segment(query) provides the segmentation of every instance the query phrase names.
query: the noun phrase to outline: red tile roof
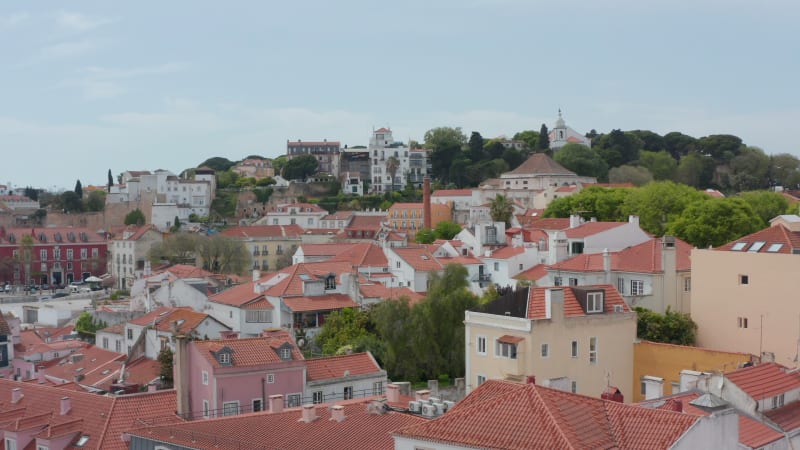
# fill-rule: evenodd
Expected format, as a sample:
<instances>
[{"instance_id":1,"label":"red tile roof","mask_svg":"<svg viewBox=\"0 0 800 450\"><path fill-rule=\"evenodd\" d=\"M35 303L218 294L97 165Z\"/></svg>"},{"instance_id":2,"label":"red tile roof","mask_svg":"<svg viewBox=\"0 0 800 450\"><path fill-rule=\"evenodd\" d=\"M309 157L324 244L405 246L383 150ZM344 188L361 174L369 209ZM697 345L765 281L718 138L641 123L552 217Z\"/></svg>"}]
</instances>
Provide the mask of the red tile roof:
<instances>
[{"instance_id":1,"label":"red tile roof","mask_svg":"<svg viewBox=\"0 0 800 450\"><path fill-rule=\"evenodd\" d=\"M543 153L535 153L514 170L502 175L544 175L548 174L569 175L575 176L575 173L565 168L556 162L550 157Z\"/></svg>"},{"instance_id":2,"label":"red tile roof","mask_svg":"<svg viewBox=\"0 0 800 450\"><path fill-rule=\"evenodd\" d=\"M283 330L279 332L273 332L268 336L251 338L216 340L199 340L191 341L189 345L194 346L205 359L215 368L226 367L221 365L213 354L226 347L232 350L232 366L239 367L256 366L283 362L276 351L286 343L291 344L293 360L304 360L303 356L289 332Z\"/></svg>"},{"instance_id":3,"label":"red tile roof","mask_svg":"<svg viewBox=\"0 0 800 450\"><path fill-rule=\"evenodd\" d=\"M466 447L500 449L537 449L576 448L663 449L671 446L698 421L699 417L668 411L656 410L588 397L533 385L491 380L480 386L464 400L444 415L432 421L400 429L393 434L419 440L443 443Z\"/></svg>"},{"instance_id":4,"label":"red tile roof","mask_svg":"<svg viewBox=\"0 0 800 450\"><path fill-rule=\"evenodd\" d=\"M124 360L126 355L110 351L94 346L90 346L60 359L58 363L43 370L45 374L50 379L66 380L67 382L76 381L82 384L91 385L93 380L103 371L108 368L111 362L116 361Z\"/></svg>"},{"instance_id":5,"label":"red tile roof","mask_svg":"<svg viewBox=\"0 0 800 450\"><path fill-rule=\"evenodd\" d=\"M334 379L349 376L355 376L373 374L379 374L383 371L369 352L348 355L327 357L311 359L306 360L307 377L307 381L317 381Z\"/></svg>"},{"instance_id":6,"label":"red tile roof","mask_svg":"<svg viewBox=\"0 0 800 450\"><path fill-rule=\"evenodd\" d=\"M279 213L284 213L288 214L291 208L297 208L297 212L305 214L316 213L323 213L328 214L328 212L317 205L308 203L291 203L287 204L280 204L267 213L269 214L278 212Z\"/></svg>"},{"instance_id":7,"label":"red tile roof","mask_svg":"<svg viewBox=\"0 0 800 450\"><path fill-rule=\"evenodd\" d=\"M209 301L238 307L263 297L263 294L254 292L254 283L252 281L231 287L219 293L209 297Z\"/></svg>"},{"instance_id":8,"label":"red tile roof","mask_svg":"<svg viewBox=\"0 0 800 450\"><path fill-rule=\"evenodd\" d=\"M542 230L567 230L570 226L570 218L538 218L530 221L525 227L525 229Z\"/></svg>"},{"instance_id":9,"label":"red tile roof","mask_svg":"<svg viewBox=\"0 0 800 450\"><path fill-rule=\"evenodd\" d=\"M300 296L304 294L303 289L304 278L311 280L322 280L332 273L337 277L337 282L341 282L341 275L344 273L353 273L353 267L349 262L327 261L323 262L301 263L290 266L268 277L262 278L261 282L269 283L273 280L281 280L265 290L264 294L273 297L294 296L292 295Z\"/></svg>"},{"instance_id":10,"label":"red tile roof","mask_svg":"<svg viewBox=\"0 0 800 450\"><path fill-rule=\"evenodd\" d=\"M337 211L337 212L329 214L321 218L320 220L324 220L328 221L335 220L342 220L349 219L353 217L355 213L352 211Z\"/></svg>"},{"instance_id":11,"label":"red tile roof","mask_svg":"<svg viewBox=\"0 0 800 450\"><path fill-rule=\"evenodd\" d=\"M517 280L522 280L537 281L547 276L548 274L547 270L547 266L543 264L538 264L525 271L519 273L515 276L513 278Z\"/></svg>"},{"instance_id":12,"label":"red tile roof","mask_svg":"<svg viewBox=\"0 0 800 450\"><path fill-rule=\"evenodd\" d=\"M196 312L190 307L161 307L154 310L149 313L129 321L130 324L141 326L146 326L155 324L155 329L159 331L172 331L173 323L178 323L178 332L185 333L190 333L196 328L205 320L211 318L208 314Z\"/></svg>"},{"instance_id":13,"label":"red tile roof","mask_svg":"<svg viewBox=\"0 0 800 450\"><path fill-rule=\"evenodd\" d=\"M622 306L622 313L629 313L631 310L617 290L612 285L594 285L590 286L580 286L579 288L569 287L562 287L564 295L564 316L568 317L587 316L577 298L575 292L578 289L601 289L605 292L604 299L604 313L609 314L614 313L615 306ZM537 287L531 287L529 291L527 314L529 319L545 319L545 291L553 288Z\"/></svg>"},{"instance_id":14,"label":"red tile roof","mask_svg":"<svg viewBox=\"0 0 800 450\"><path fill-rule=\"evenodd\" d=\"M108 242L104 236L87 228L59 227L19 227L15 228L6 228L4 234L0 235L0 244L10 244L19 245L22 241L23 236L32 235L34 244L40 243L40 236L44 235L48 244L56 243L60 243L64 245L76 244L96 244ZM13 235L15 240L12 242L8 239ZM85 242L81 237L86 237Z\"/></svg>"},{"instance_id":15,"label":"red tile roof","mask_svg":"<svg viewBox=\"0 0 800 450\"><path fill-rule=\"evenodd\" d=\"M432 197L472 197L472 189L440 189L432 192Z\"/></svg>"},{"instance_id":16,"label":"red tile roof","mask_svg":"<svg viewBox=\"0 0 800 450\"><path fill-rule=\"evenodd\" d=\"M290 225L265 225L243 226L238 226L225 229L219 234L226 236L242 239L277 238L300 238L304 232L303 228L296 224Z\"/></svg>"},{"instance_id":17,"label":"red tile roof","mask_svg":"<svg viewBox=\"0 0 800 450\"><path fill-rule=\"evenodd\" d=\"M414 291L407 287L388 287L378 282L371 282L362 277L359 286L360 294L365 298L372 299L393 300L405 297L409 299L409 303L413 305L419 302L424 296Z\"/></svg>"},{"instance_id":18,"label":"red tile roof","mask_svg":"<svg viewBox=\"0 0 800 450\"><path fill-rule=\"evenodd\" d=\"M444 267L429 250L429 249L423 246L411 246L407 247L395 247L391 249L403 260L413 268L418 271L433 271L440 270Z\"/></svg>"},{"instance_id":19,"label":"red tile roof","mask_svg":"<svg viewBox=\"0 0 800 450\"><path fill-rule=\"evenodd\" d=\"M195 421L173 426L154 427L133 431L133 435L161 442L166 442L190 448L211 448L223 450L260 449L295 449L318 450L340 449L357 450L394 450L394 442L390 434L392 430L428 421L422 417L390 410L381 414L375 414L368 411L366 402L359 400L347 404L343 401L345 420L339 422L331 419L330 407L320 406L315 408L317 419L308 423L300 421L301 411L297 408L278 413L261 412L221 418ZM268 430L268 432L255 432L258 430Z\"/></svg>"},{"instance_id":20,"label":"red tile roof","mask_svg":"<svg viewBox=\"0 0 800 450\"><path fill-rule=\"evenodd\" d=\"M160 271L160 273L167 273L179 279L190 278L205 278L214 276L214 274L201 268L189 265L179 264L174 265Z\"/></svg>"},{"instance_id":21,"label":"red tile roof","mask_svg":"<svg viewBox=\"0 0 800 450\"><path fill-rule=\"evenodd\" d=\"M565 231L566 237L574 239L577 238L583 238L609 230L626 224L629 222L586 222L575 228L570 228Z\"/></svg>"},{"instance_id":22,"label":"red tile roof","mask_svg":"<svg viewBox=\"0 0 800 450\"><path fill-rule=\"evenodd\" d=\"M800 429L800 401L795 401L785 406L764 412L765 415L787 433ZM754 445L753 448L757 448Z\"/></svg>"},{"instance_id":23,"label":"red tile roof","mask_svg":"<svg viewBox=\"0 0 800 450\"><path fill-rule=\"evenodd\" d=\"M376 231L380 229L383 222L386 221L386 216L362 216L358 215L352 218L350 224L344 229L349 230L374 230Z\"/></svg>"},{"instance_id":24,"label":"red tile roof","mask_svg":"<svg viewBox=\"0 0 800 450\"><path fill-rule=\"evenodd\" d=\"M800 388L800 372L795 371L793 372L781 365L776 363L767 363L754 366L742 368L725 374L725 378L732 382L753 399L758 400L775 396L791 390Z\"/></svg>"},{"instance_id":25,"label":"red tile roof","mask_svg":"<svg viewBox=\"0 0 800 450\"><path fill-rule=\"evenodd\" d=\"M662 272L662 238L653 238L645 242L610 254L611 271L646 273L655 273ZM598 252L593 254L582 254L556 264L549 266L549 270L554 271L560 270L574 272L604 272L603 254ZM676 267L678 271L691 271L691 262L690 257L693 246L679 239L675 238L676 256Z\"/></svg>"},{"instance_id":26,"label":"red tile roof","mask_svg":"<svg viewBox=\"0 0 800 450\"><path fill-rule=\"evenodd\" d=\"M515 247L510 245L494 251L493 251L490 256L486 256L485 259L507 259L521 254L525 252L525 248L522 246Z\"/></svg>"},{"instance_id":27,"label":"red tile roof","mask_svg":"<svg viewBox=\"0 0 800 450\"><path fill-rule=\"evenodd\" d=\"M715 249L719 251L735 251L745 253L755 252L764 253L772 253L791 254L794 248L800 248L800 232L794 232L779 224L777 224L751 234L734 240ZM753 245L757 242L762 242L761 247L753 251Z\"/></svg>"},{"instance_id":28,"label":"red tile roof","mask_svg":"<svg viewBox=\"0 0 800 450\"><path fill-rule=\"evenodd\" d=\"M333 310L347 308L355 308L359 306L356 302L351 299L347 294L329 294L325 295L308 297L283 297L283 302L291 311L296 312L321 311Z\"/></svg>"}]
</instances>

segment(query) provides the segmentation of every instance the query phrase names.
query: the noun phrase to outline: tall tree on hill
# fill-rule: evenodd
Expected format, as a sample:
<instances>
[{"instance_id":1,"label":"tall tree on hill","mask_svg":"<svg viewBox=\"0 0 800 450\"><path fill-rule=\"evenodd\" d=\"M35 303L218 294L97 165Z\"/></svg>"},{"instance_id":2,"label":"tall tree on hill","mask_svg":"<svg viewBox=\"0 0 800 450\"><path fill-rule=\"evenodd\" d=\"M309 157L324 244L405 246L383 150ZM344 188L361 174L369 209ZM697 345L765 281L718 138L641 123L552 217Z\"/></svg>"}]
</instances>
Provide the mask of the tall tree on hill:
<instances>
[{"instance_id":1,"label":"tall tree on hill","mask_svg":"<svg viewBox=\"0 0 800 450\"><path fill-rule=\"evenodd\" d=\"M506 226L510 226L511 219L513 212L513 206L510 200L506 196L498 194L491 202L490 211L490 215L493 221L498 222L504 222Z\"/></svg>"},{"instance_id":2,"label":"tall tree on hill","mask_svg":"<svg viewBox=\"0 0 800 450\"><path fill-rule=\"evenodd\" d=\"M468 144L470 151L470 158L473 163L478 162L484 159L484 140L479 132L473 131L470 136Z\"/></svg>"},{"instance_id":3,"label":"tall tree on hill","mask_svg":"<svg viewBox=\"0 0 800 450\"><path fill-rule=\"evenodd\" d=\"M536 145L537 152L544 152L548 150L550 145L549 136L549 132L547 126L543 123L540 128L540 129Z\"/></svg>"},{"instance_id":4,"label":"tall tree on hill","mask_svg":"<svg viewBox=\"0 0 800 450\"><path fill-rule=\"evenodd\" d=\"M430 158L434 175L442 182L446 184L450 181L450 172L451 166L454 160L462 156L462 146L466 144L467 140L460 127L438 127L427 131L424 136L426 148L431 149Z\"/></svg>"},{"instance_id":5,"label":"tall tree on hill","mask_svg":"<svg viewBox=\"0 0 800 450\"><path fill-rule=\"evenodd\" d=\"M109 168L108 172L107 191L110 192L110 190L114 183L113 182L113 177L110 169Z\"/></svg>"},{"instance_id":6,"label":"tall tree on hill","mask_svg":"<svg viewBox=\"0 0 800 450\"><path fill-rule=\"evenodd\" d=\"M75 186L74 191L77 196L82 199L83 197L83 191L81 181L78 179Z\"/></svg>"}]
</instances>

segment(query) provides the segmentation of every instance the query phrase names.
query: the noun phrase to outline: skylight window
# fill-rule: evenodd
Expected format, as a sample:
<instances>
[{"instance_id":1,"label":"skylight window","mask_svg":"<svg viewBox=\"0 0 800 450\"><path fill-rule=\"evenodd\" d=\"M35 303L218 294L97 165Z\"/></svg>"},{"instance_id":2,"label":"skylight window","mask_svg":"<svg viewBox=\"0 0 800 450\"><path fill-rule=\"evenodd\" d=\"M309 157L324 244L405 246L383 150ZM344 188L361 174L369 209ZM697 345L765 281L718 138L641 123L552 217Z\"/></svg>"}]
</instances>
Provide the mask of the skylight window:
<instances>
[{"instance_id":1,"label":"skylight window","mask_svg":"<svg viewBox=\"0 0 800 450\"><path fill-rule=\"evenodd\" d=\"M747 242L738 242L730 249L733 251L740 251L744 249L744 248L747 244Z\"/></svg>"},{"instance_id":2,"label":"skylight window","mask_svg":"<svg viewBox=\"0 0 800 450\"><path fill-rule=\"evenodd\" d=\"M89 435L82 435L76 443L75 446L78 447L83 447L89 441L90 437Z\"/></svg>"},{"instance_id":3,"label":"skylight window","mask_svg":"<svg viewBox=\"0 0 800 450\"><path fill-rule=\"evenodd\" d=\"M753 243L753 244L748 250L748 252L757 252L767 243L764 241L757 241Z\"/></svg>"},{"instance_id":4,"label":"skylight window","mask_svg":"<svg viewBox=\"0 0 800 450\"><path fill-rule=\"evenodd\" d=\"M784 243L773 243L775 244L771 244L767 250L767 252L777 252L782 248L783 244Z\"/></svg>"}]
</instances>

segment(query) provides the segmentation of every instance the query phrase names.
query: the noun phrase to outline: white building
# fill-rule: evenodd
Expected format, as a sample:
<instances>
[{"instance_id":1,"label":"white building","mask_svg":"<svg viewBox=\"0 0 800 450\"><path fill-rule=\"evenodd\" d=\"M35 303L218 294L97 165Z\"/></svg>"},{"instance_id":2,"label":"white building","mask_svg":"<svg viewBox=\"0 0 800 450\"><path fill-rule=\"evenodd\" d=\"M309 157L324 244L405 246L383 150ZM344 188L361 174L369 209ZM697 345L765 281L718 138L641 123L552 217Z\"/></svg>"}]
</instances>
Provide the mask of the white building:
<instances>
[{"instance_id":1,"label":"white building","mask_svg":"<svg viewBox=\"0 0 800 450\"><path fill-rule=\"evenodd\" d=\"M321 219L329 214L328 212L316 205L305 203L293 203L289 204L280 204L273 210L266 213L265 216L257 221L255 225L289 225L296 224L304 228L321 228Z\"/></svg>"},{"instance_id":2,"label":"white building","mask_svg":"<svg viewBox=\"0 0 800 450\"><path fill-rule=\"evenodd\" d=\"M208 314L197 312L187 307L177 308L161 307L125 324L125 337L126 347L124 351L130 356L133 352L140 352L149 359L157 359L159 352L163 349L169 347L174 353L174 335L179 334L199 339L220 339L223 333L230 330L230 328Z\"/></svg>"},{"instance_id":3,"label":"white building","mask_svg":"<svg viewBox=\"0 0 800 450\"><path fill-rule=\"evenodd\" d=\"M401 190L410 182L419 189L422 185L423 177L429 172L428 151L421 149L411 149L402 143L393 140L391 128L379 128L378 130L374 130L368 148L371 160L371 192L376 193L389 192L395 190ZM397 160L398 164L393 178L387 167L391 159Z\"/></svg>"},{"instance_id":4,"label":"white building","mask_svg":"<svg viewBox=\"0 0 800 450\"><path fill-rule=\"evenodd\" d=\"M549 142L549 148L554 151L569 143L576 143L591 147L591 140L565 124L561 111L559 108L558 117L555 127L548 132Z\"/></svg>"},{"instance_id":5,"label":"white building","mask_svg":"<svg viewBox=\"0 0 800 450\"><path fill-rule=\"evenodd\" d=\"M152 246L163 241L163 234L151 226L142 226L140 227L128 227L118 236L111 239L109 246L109 255L110 273L114 277L117 289L129 289L132 285L134 279L141 277L148 257L148 253Z\"/></svg>"}]
</instances>

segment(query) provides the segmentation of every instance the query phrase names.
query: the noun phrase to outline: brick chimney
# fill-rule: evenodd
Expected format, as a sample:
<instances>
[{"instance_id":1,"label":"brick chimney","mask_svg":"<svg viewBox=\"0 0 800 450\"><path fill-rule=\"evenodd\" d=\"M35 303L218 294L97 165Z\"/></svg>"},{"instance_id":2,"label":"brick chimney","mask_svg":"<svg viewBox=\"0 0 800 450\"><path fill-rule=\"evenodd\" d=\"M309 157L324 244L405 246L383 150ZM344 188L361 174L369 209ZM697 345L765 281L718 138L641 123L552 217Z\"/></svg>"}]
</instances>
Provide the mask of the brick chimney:
<instances>
[{"instance_id":1,"label":"brick chimney","mask_svg":"<svg viewBox=\"0 0 800 450\"><path fill-rule=\"evenodd\" d=\"M71 402L69 397L62 397L60 401L60 415L66 415L71 409Z\"/></svg>"},{"instance_id":2,"label":"brick chimney","mask_svg":"<svg viewBox=\"0 0 800 450\"><path fill-rule=\"evenodd\" d=\"M388 402L393 403L398 403L400 400L400 387L393 383L387 385L386 390L386 398Z\"/></svg>"},{"instance_id":3,"label":"brick chimney","mask_svg":"<svg viewBox=\"0 0 800 450\"><path fill-rule=\"evenodd\" d=\"M337 422L341 422L345 420L346 416L345 415L344 406L340 405L335 405L331 407L331 416L330 420L333 420Z\"/></svg>"},{"instance_id":4,"label":"brick chimney","mask_svg":"<svg viewBox=\"0 0 800 450\"><path fill-rule=\"evenodd\" d=\"M269 409L271 413L279 413L283 411L284 402L283 395L279 394L269 395Z\"/></svg>"},{"instance_id":5,"label":"brick chimney","mask_svg":"<svg viewBox=\"0 0 800 450\"><path fill-rule=\"evenodd\" d=\"M431 198L431 194L430 177L426 175L423 179L423 210L424 228L428 229L432 229L432 217Z\"/></svg>"},{"instance_id":6,"label":"brick chimney","mask_svg":"<svg viewBox=\"0 0 800 450\"><path fill-rule=\"evenodd\" d=\"M305 404L302 408L302 415L300 421L306 423L310 423L317 419L316 410L316 405L312 404Z\"/></svg>"}]
</instances>

